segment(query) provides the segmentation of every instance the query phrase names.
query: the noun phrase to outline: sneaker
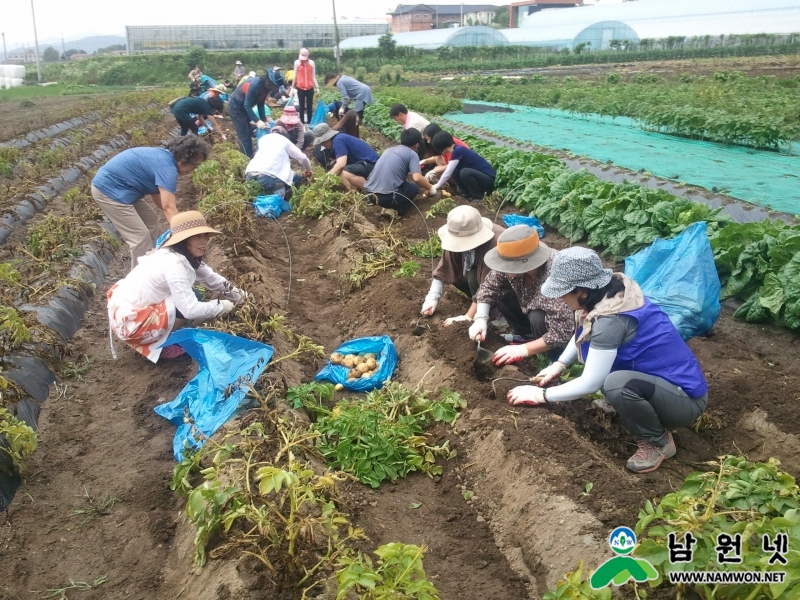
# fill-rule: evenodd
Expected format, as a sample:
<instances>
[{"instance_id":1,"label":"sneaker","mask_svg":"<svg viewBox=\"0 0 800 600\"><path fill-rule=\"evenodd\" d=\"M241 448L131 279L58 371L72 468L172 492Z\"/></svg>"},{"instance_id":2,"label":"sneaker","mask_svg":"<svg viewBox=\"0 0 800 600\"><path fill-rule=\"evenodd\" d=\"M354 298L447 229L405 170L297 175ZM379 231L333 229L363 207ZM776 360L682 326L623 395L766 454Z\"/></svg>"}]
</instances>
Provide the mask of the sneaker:
<instances>
[{"instance_id":1,"label":"sneaker","mask_svg":"<svg viewBox=\"0 0 800 600\"><path fill-rule=\"evenodd\" d=\"M185 350L180 346L175 344L168 346L164 347L161 352L160 357L166 360L171 360L186 354Z\"/></svg>"},{"instance_id":2,"label":"sneaker","mask_svg":"<svg viewBox=\"0 0 800 600\"><path fill-rule=\"evenodd\" d=\"M667 432L668 439L666 445L662 447L658 447L643 440L638 440L639 449L627 462L626 467L630 470L636 473L648 473L657 469L665 459L671 458L676 452L676 448L671 434Z\"/></svg>"},{"instance_id":3,"label":"sneaker","mask_svg":"<svg viewBox=\"0 0 800 600\"><path fill-rule=\"evenodd\" d=\"M613 406L608 403L604 398L600 398L592 401L592 406L597 408L608 414L612 414L617 413Z\"/></svg>"},{"instance_id":4,"label":"sneaker","mask_svg":"<svg viewBox=\"0 0 800 600\"><path fill-rule=\"evenodd\" d=\"M501 336L507 343L515 345L520 344L526 343L534 339L533 337L523 336L515 334L501 334Z\"/></svg>"},{"instance_id":5,"label":"sneaker","mask_svg":"<svg viewBox=\"0 0 800 600\"><path fill-rule=\"evenodd\" d=\"M385 218L393 220L398 218L398 214L397 210L389 208L383 208L381 211L380 216Z\"/></svg>"}]
</instances>

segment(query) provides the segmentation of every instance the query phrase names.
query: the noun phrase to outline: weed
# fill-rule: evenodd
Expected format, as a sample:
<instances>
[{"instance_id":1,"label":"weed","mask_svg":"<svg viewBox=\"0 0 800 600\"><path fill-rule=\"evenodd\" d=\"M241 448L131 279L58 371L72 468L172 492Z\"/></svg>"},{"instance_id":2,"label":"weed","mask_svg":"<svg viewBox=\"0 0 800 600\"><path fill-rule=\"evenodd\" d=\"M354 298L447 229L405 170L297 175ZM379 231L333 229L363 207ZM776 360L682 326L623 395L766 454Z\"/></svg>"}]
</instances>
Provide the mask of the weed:
<instances>
[{"instance_id":1,"label":"weed","mask_svg":"<svg viewBox=\"0 0 800 600\"><path fill-rule=\"evenodd\" d=\"M587 482L585 485L584 491L579 494L580 497L590 496L589 495L595 485L591 482Z\"/></svg>"},{"instance_id":2,"label":"weed","mask_svg":"<svg viewBox=\"0 0 800 600\"><path fill-rule=\"evenodd\" d=\"M415 277L421 266L415 261L407 261L402 263L401 268L393 273L393 277L398 278L411 278Z\"/></svg>"},{"instance_id":3,"label":"weed","mask_svg":"<svg viewBox=\"0 0 800 600\"><path fill-rule=\"evenodd\" d=\"M439 214L447 214L456 207L456 203L451 197L449 198L445 197L433 204L425 214L425 219L429 219Z\"/></svg>"},{"instance_id":4,"label":"weed","mask_svg":"<svg viewBox=\"0 0 800 600\"><path fill-rule=\"evenodd\" d=\"M95 359L84 355L84 362L80 364L74 361L64 362L60 371L61 377L74 379L81 381L84 375L90 368Z\"/></svg>"},{"instance_id":5,"label":"weed","mask_svg":"<svg viewBox=\"0 0 800 600\"><path fill-rule=\"evenodd\" d=\"M121 500L105 492L102 497L98 498L90 495L87 488L84 486L84 493L82 497L87 503L87 508L73 510L74 516L79 517L81 526L85 525L89 521L98 516L108 516L116 503L121 502Z\"/></svg>"},{"instance_id":6,"label":"weed","mask_svg":"<svg viewBox=\"0 0 800 600\"><path fill-rule=\"evenodd\" d=\"M424 258L437 258L441 256L442 250L441 239L437 236L433 236L428 240L409 246L409 252L413 255Z\"/></svg>"},{"instance_id":7,"label":"weed","mask_svg":"<svg viewBox=\"0 0 800 600\"><path fill-rule=\"evenodd\" d=\"M42 597L46 599L64 600L68 600L67 592L72 590L81 591L88 591L96 588L104 584L108 581L108 575L104 575L97 578L91 583L81 582L77 582L71 579L68 580L68 585L58 588L54 588L46 590L46 595Z\"/></svg>"},{"instance_id":8,"label":"weed","mask_svg":"<svg viewBox=\"0 0 800 600\"><path fill-rule=\"evenodd\" d=\"M396 264L396 254L390 250L386 249L373 253L363 253L361 259L351 271L344 276L345 281L348 283L351 290L361 288L367 280L390 268Z\"/></svg>"}]
</instances>

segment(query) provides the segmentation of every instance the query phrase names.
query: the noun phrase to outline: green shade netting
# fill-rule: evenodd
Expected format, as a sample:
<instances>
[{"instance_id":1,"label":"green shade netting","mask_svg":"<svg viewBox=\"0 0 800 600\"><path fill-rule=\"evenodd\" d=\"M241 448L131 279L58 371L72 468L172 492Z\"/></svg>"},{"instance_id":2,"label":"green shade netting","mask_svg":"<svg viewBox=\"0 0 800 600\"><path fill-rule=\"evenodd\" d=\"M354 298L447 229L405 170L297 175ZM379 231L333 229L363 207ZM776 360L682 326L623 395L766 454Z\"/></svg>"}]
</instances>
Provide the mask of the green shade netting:
<instances>
[{"instance_id":1,"label":"green shade netting","mask_svg":"<svg viewBox=\"0 0 800 600\"><path fill-rule=\"evenodd\" d=\"M471 126L485 128L498 134L544 147L566 151L602 162L607 162L636 171L645 170L658 177L676 180L711 190L715 188L737 198L771 209L792 214L800 214L800 156L687 139L641 129L635 120L624 118L601 118L595 115L583 116L562 111L496 103L469 101L469 104L510 108L515 112L450 113L445 116L449 120Z\"/></svg>"}]
</instances>

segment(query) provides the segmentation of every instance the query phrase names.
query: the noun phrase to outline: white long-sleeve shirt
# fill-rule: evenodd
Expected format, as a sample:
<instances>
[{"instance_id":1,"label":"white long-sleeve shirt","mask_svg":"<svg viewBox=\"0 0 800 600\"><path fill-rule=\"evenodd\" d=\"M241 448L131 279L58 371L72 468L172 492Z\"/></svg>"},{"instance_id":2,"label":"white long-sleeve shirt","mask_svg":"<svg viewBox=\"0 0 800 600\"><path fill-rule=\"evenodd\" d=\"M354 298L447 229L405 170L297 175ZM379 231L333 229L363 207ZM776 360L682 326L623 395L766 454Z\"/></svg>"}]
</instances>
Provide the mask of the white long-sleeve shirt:
<instances>
[{"instance_id":1,"label":"white long-sleeve shirt","mask_svg":"<svg viewBox=\"0 0 800 600\"><path fill-rule=\"evenodd\" d=\"M281 134L271 133L260 138L258 142L258 150L246 168L246 174L266 174L281 180L288 186L292 185L294 174L291 167L291 159L297 160L307 172L311 170L311 163L307 156Z\"/></svg>"}]
</instances>

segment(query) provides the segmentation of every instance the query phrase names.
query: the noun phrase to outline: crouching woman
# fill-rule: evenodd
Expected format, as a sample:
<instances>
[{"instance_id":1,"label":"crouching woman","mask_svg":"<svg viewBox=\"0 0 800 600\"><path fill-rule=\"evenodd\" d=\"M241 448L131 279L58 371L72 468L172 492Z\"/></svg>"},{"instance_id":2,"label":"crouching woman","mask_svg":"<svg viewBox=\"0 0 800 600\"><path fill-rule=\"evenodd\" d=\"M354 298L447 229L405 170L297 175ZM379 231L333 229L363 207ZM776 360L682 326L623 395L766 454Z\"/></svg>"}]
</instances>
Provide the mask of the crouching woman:
<instances>
[{"instance_id":1,"label":"crouching woman","mask_svg":"<svg viewBox=\"0 0 800 600\"><path fill-rule=\"evenodd\" d=\"M627 462L627 469L637 473L652 472L677 452L669 429L691 425L705 410L708 400L707 385L699 363L664 312L644 296L638 284L623 274L604 269L598 255L590 249L575 247L562 250L554 259L550 274L540 290L544 296L561 299L576 312L577 332L557 361L539 373L539 386L544 386L556 380L576 358L585 363L584 373L578 378L556 387L518 386L507 394L512 405L532 405L573 400L600 391L606 399L595 401L595 405L607 412L617 412L623 424L637 439L639 449Z\"/></svg>"},{"instance_id":2,"label":"crouching woman","mask_svg":"<svg viewBox=\"0 0 800 600\"><path fill-rule=\"evenodd\" d=\"M129 275L110 288L107 294L110 329L125 343L154 363L161 357L170 359L185 353L179 345L162 346L173 330L181 328L189 321L205 321L232 311L236 303L241 303L245 293L234 287L223 277L215 272L203 261L210 238L221 233L208 226L202 214L196 210L176 214L170 221L171 235L162 247L143 256ZM199 301L192 288L196 281L212 292L221 294L225 299L206 302Z\"/></svg>"}]
</instances>

